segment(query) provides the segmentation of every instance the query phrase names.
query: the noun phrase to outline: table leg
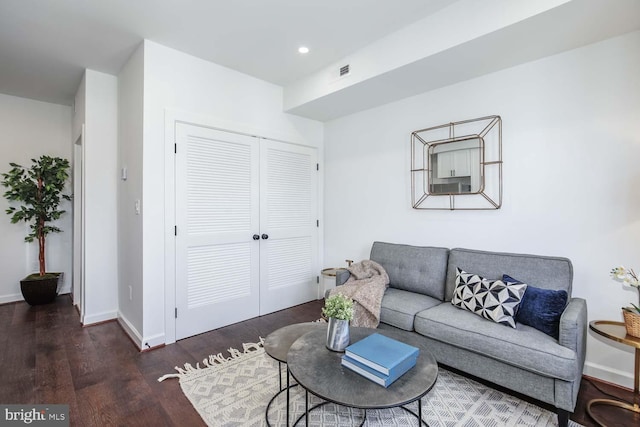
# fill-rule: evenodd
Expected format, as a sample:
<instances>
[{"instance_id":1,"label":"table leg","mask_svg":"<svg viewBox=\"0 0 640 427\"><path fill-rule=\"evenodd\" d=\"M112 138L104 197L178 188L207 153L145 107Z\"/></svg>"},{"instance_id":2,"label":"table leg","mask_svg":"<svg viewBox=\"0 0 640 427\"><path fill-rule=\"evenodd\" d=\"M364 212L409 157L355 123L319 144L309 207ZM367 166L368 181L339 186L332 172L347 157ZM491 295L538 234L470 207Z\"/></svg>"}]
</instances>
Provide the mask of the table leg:
<instances>
[{"instance_id":1,"label":"table leg","mask_svg":"<svg viewBox=\"0 0 640 427\"><path fill-rule=\"evenodd\" d=\"M291 384L290 377L290 372L286 363L279 362L279 391L272 397L267 405L265 412L265 416L266 426L271 427L271 424L269 420L269 411L273 403L279 395L280 396L283 392L286 392L286 417L285 426L290 426L290 419L291 415L290 410L290 389L299 385L297 384ZM283 388L282 373L282 365L284 365L286 369L286 388ZM302 419L303 415L300 416L298 420ZM293 424L294 426L297 422Z\"/></svg>"},{"instance_id":2,"label":"table leg","mask_svg":"<svg viewBox=\"0 0 640 427\"><path fill-rule=\"evenodd\" d=\"M290 379L289 374L290 376L289 370L287 365L286 376L287 374L286 383L287 387L286 394L286 420L285 425L289 427L290 412L289 414L290 393Z\"/></svg>"},{"instance_id":3,"label":"table leg","mask_svg":"<svg viewBox=\"0 0 640 427\"><path fill-rule=\"evenodd\" d=\"M309 392L307 391L305 391L305 426L309 426Z\"/></svg>"},{"instance_id":4,"label":"table leg","mask_svg":"<svg viewBox=\"0 0 640 427\"><path fill-rule=\"evenodd\" d=\"M421 399L418 399L418 412L419 426L422 426L422 404Z\"/></svg>"},{"instance_id":5,"label":"table leg","mask_svg":"<svg viewBox=\"0 0 640 427\"><path fill-rule=\"evenodd\" d=\"M635 348L634 375L634 387L633 404L631 405L624 402L608 399L594 399L588 402L587 407L587 412L589 415L599 426L606 427L604 423L603 423L595 417L592 411L592 407L600 405L617 407L629 411L640 414L640 348Z\"/></svg>"},{"instance_id":6,"label":"table leg","mask_svg":"<svg viewBox=\"0 0 640 427\"><path fill-rule=\"evenodd\" d=\"M607 399L593 399L588 402L587 407L587 413L599 426L604 427L608 427L593 414L592 408L596 406L610 406L620 408L632 412L636 413L640 413L640 408L638 404L631 405L627 403L615 400Z\"/></svg>"},{"instance_id":7,"label":"table leg","mask_svg":"<svg viewBox=\"0 0 640 427\"><path fill-rule=\"evenodd\" d=\"M635 356L634 379L634 402L633 408L634 406L634 412L640 413L640 348L635 348Z\"/></svg>"},{"instance_id":8,"label":"table leg","mask_svg":"<svg viewBox=\"0 0 640 427\"><path fill-rule=\"evenodd\" d=\"M639 394L640 390L640 348L636 348L635 351L635 358L634 379L634 392L636 396Z\"/></svg>"}]
</instances>

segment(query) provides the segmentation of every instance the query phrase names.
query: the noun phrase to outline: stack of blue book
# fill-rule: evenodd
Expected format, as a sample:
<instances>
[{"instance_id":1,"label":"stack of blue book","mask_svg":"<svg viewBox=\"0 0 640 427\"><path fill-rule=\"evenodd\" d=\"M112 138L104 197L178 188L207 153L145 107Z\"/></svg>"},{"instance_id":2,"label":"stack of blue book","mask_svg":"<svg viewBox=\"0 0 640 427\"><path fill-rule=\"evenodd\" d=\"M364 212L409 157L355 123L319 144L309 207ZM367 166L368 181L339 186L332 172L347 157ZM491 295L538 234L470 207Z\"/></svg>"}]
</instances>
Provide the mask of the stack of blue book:
<instances>
[{"instance_id":1,"label":"stack of blue book","mask_svg":"<svg viewBox=\"0 0 640 427\"><path fill-rule=\"evenodd\" d=\"M341 363L345 367L386 388L415 365L419 354L419 349L377 333L375 333L347 347Z\"/></svg>"}]
</instances>

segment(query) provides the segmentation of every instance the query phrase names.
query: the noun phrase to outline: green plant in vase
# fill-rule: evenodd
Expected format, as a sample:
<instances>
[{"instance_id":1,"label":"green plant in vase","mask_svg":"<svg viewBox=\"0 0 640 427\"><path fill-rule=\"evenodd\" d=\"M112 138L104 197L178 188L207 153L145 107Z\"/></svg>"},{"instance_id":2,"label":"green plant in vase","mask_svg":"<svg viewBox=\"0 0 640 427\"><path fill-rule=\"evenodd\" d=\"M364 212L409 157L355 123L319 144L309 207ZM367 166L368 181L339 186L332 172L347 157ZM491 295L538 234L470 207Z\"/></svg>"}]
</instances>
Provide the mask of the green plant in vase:
<instances>
[{"instance_id":1,"label":"green plant in vase","mask_svg":"<svg viewBox=\"0 0 640 427\"><path fill-rule=\"evenodd\" d=\"M328 318L327 339L326 346L329 350L341 352L348 346L350 341L349 326L349 321L353 319L354 311L353 303L352 299L340 294L336 294L326 299L324 308L322 310L322 315Z\"/></svg>"}]
</instances>

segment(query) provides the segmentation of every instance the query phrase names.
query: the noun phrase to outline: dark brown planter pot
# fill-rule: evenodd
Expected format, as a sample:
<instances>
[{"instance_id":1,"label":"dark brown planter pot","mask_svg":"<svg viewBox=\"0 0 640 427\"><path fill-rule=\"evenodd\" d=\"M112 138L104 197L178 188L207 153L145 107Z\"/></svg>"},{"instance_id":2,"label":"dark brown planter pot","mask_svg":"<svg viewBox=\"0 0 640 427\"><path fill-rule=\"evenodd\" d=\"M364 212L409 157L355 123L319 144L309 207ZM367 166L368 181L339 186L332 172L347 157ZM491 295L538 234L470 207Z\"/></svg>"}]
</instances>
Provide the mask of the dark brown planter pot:
<instances>
[{"instance_id":1,"label":"dark brown planter pot","mask_svg":"<svg viewBox=\"0 0 640 427\"><path fill-rule=\"evenodd\" d=\"M21 289L22 294L26 302L30 305L38 305L47 304L53 302L58 293L58 286L62 279L63 273L48 273L41 277L37 274L33 274L20 281Z\"/></svg>"}]
</instances>

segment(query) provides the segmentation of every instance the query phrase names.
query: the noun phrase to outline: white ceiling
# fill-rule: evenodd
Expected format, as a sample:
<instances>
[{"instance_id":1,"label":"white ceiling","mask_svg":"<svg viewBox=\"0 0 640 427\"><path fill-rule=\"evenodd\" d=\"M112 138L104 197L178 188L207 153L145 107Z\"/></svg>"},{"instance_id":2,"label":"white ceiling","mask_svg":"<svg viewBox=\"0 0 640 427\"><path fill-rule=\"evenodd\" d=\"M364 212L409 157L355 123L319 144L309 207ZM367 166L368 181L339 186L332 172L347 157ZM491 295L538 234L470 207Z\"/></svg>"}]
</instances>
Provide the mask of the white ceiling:
<instances>
[{"instance_id":1,"label":"white ceiling","mask_svg":"<svg viewBox=\"0 0 640 427\"><path fill-rule=\"evenodd\" d=\"M332 82L326 77L344 63L335 63L333 68L315 74L286 87L284 91L284 111L317 120L326 121L418 94L584 46L640 29L640 0L472 0L460 1L361 49L347 59L353 70L347 78Z\"/></svg>"},{"instance_id":2,"label":"white ceiling","mask_svg":"<svg viewBox=\"0 0 640 427\"><path fill-rule=\"evenodd\" d=\"M147 39L262 79L285 86L337 61L368 44L451 4L456 0L96 0L0 0L0 93L70 105L85 68L112 74L116 74L142 40ZM308 46L312 52L303 56L296 52L300 45Z\"/></svg>"}]
</instances>

